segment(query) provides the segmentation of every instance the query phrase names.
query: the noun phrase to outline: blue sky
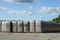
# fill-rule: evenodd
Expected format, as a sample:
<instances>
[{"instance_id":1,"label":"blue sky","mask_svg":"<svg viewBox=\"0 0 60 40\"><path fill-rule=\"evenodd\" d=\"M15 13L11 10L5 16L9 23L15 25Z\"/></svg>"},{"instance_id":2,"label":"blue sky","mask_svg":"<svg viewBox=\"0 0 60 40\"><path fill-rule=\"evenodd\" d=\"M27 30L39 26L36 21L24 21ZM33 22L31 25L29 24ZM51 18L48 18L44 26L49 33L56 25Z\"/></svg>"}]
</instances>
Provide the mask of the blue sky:
<instances>
[{"instance_id":1,"label":"blue sky","mask_svg":"<svg viewBox=\"0 0 60 40\"><path fill-rule=\"evenodd\" d=\"M51 20L56 17L60 14L60 0L33 0L32 2L28 2L28 0L25 1L23 0L25 2L19 2L21 1L18 2L15 0L16 1L12 0L0 0L0 20L42 20L47 21Z\"/></svg>"}]
</instances>

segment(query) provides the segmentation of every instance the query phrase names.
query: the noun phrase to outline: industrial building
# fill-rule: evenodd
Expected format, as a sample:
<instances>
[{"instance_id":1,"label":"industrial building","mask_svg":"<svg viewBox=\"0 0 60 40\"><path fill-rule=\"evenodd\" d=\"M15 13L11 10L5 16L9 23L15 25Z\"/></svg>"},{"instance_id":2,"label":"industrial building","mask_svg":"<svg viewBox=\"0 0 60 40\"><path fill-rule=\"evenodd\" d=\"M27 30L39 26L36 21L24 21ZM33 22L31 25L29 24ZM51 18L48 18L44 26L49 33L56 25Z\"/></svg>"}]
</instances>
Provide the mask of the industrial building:
<instances>
[{"instance_id":1,"label":"industrial building","mask_svg":"<svg viewBox=\"0 0 60 40\"><path fill-rule=\"evenodd\" d=\"M60 32L60 23L49 22L45 21L36 20L30 21L24 21L16 20L18 21L14 20L11 21L7 20L0 20L0 32L6 32L19 33L41 33L45 32L43 33L50 32Z\"/></svg>"}]
</instances>

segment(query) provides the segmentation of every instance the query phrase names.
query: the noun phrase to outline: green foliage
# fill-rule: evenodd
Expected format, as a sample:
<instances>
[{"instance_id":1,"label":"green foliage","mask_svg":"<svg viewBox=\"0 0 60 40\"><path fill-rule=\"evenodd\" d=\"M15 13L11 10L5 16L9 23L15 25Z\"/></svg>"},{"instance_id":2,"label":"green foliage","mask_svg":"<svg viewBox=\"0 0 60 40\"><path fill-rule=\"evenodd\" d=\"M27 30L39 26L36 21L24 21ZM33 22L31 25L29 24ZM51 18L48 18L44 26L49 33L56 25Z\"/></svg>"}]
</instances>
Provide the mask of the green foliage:
<instances>
[{"instance_id":1,"label":"green foliage","mask_svg":"<svg viewBox=\"0 0 60 40\"><path fill-rule=\"evenodd\" d=\"M56 18L52 19L52 22L55 22L60 23L60 15Z\"/></svg>"}]
</instances>

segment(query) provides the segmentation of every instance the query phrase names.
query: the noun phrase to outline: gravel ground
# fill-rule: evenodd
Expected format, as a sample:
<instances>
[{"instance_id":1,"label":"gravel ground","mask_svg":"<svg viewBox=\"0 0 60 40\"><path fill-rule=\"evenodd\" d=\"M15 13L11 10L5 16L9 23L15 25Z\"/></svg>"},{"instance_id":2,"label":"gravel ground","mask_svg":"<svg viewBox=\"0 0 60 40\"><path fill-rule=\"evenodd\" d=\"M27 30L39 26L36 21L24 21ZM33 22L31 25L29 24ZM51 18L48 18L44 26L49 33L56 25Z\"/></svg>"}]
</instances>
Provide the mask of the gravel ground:
<instances>
[{"instance_id":1,"label":"gravel ground","mask_svg":"<svg viewBox=\"0 0 60 40\"><path fill-rule=\"evenodd\" d=\"M0 40L60 40L60 33L0 33Z\"/></svg>"}]
</instances>

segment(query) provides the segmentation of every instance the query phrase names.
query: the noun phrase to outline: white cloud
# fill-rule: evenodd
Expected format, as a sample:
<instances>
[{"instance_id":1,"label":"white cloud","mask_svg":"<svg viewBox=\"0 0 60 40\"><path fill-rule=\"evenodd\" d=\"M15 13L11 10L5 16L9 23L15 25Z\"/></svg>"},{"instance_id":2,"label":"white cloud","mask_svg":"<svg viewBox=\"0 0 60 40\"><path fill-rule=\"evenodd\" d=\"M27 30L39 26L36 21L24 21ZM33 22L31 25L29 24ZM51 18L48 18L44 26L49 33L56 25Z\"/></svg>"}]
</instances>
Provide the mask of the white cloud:
<instances>
[{"instance_id":1,"label":"white cloud","mask_svg":"<svg viewBox=\"0 0 60 40\"><path fill-rule=\"evenodd\" d=\"M40 12L48 12L53 13L60 12L60 5L56 6L58 7L41 7L37 10Z\"/></svg>"},{"instance_id":2,"label":"white cloud","mask_svg":"<svg viewBox=\"0 0 60 40\"><path fill-rule=\"evenodd\" d=\"M47 12L47 7L40 7L38 11L41 12Z\"/></svg>"},{"instance_id":3,"label":"white cloud","mask_svg":"<svg viewBox=\"0 0 60 40\"><path fill-rule=\"evenodd\" d=\"M9 2L14 2L14 0L4 0L2 1Z\"/></svg>"},{"instance_id":4,"label":"white cloud","mask_svg":"<svg viewBox=\"0 0 60 40\"><path fill-rule=\"evenodd\" d=\"M50 14L53 16L58 16L58 14L54 13Z\"/></svg>"},{"instance_id":5,"label":"white cloud","mask_svg":"<svg viewBox=\"0 0 60 40\"><path fill-rule=\"evenodd\" d=\"M33 13L29 11L25 14L30 15Z\"/></svg>"},{"instance_id":6,"label":"white cloud","mask_svg":"<svg viewBox=\"0 0 60 40\"><path fill-rule=\"evenodd\" d=\"M8 11L7 12L11 14L15 14L19 12L12 10Z\"/></svg>"},{"instance_id":7,"label":"white cloud","mask_svg":"<svg viewBox=\"0 0 60 40\"><path fill-rule=\"evenodd\" d=\"M19 11L11 10L7 12L11 14L23 15L28 15L32 14L32 12L26 11Z\"/></svg>"},{"instance_id":8,"label":"white cloud","mask_svg":"<svg viewBox=\"0 0 60 40\"><path fill-rule=\"evenodd\" d=\"M47 11L48 9L48 13L49 12L53 13L56 12L56 9L52 7L48 7Z\"/></svg>"},{"instance_id":9,"label":"white cloud","mask_svg":"<svg viewBox=\"0 0 60 40\"><path fill-rule=\"evenodd\" d=\"M26 10L22 11L20 10L18 11L12 8L1 7L0 5L0 10L5 11L8 13L12 14L23 15L31 15L33 13L31 12Z\"/></svg>"},{"instance_id":10,"label":"white cloud","mask_svg":"<svg viewBox=\"0 0 60 40\"><path fill-rule=\"evenodd\" d=\"M4 10L2 11L7 10L7 8L0 6L0 10Z\"/></svg>"},{"instance_id":11,"label":"white cloud","mask_svg":"<svg viewBox=\"0 0 60 40\"><path fill-rule=\"evenodd\" d=\"M40 7L39 10L39 12L50 12L51 13L56 12L56 9L52 7Z\"/></svg>"},{"instance_id":12,"label":"white cloud","mask_svg":"<svg viewBox=\"0 0 60 40\"><path fill-rule=\"evenodd\" d=\"M24 14L26 14L26 11L21 12Z\"/></svg>"},{"instance_id":13,"label":"white cloud","mask_svg":"<svg viewBox=\"0 0 60 40\"><path fill-rule=\"evenodd\" d=\"M12 8L8 8L8 11L13 10L11 11L15 10Z\"/></svg>"},{"instance_id":14,"label":"white cloud","mask_svg":"<svg viewBox=\"0 0 60 40\"><path fill-rule=\"evenodd\" d=\"M42 7L38 8L38 12L45 13L51 13L52 16L57 16L59 14L56 14L60 12L60 5L56 6L58 7Z\"/></svg>"},{"instance_id":15,"label":"white cloud","mask_svg":"<svg viewBox=\"0 0 60 40\"><path fill-rule=\"evenodd\" d=\"M35 3L39 3L40 0L35 0Z\"/></svg>"},{"instance_id":16,"label":"white cloud","mask_svg":"<svg viewBox=\"0 0 60 40\"><path fill-rule=\"evenodd\" d=\"M19 15L31 15L33 13L29 11L21 11L21 13L19 13ZM17 14L18 14L18 13Z\"/></svg>"},{"instance_id":17,"label":"white cloud","mask_svg":"<svg viewBox=\"0 0 60 40\"><path fill-rule=\"evenodd\" d=\"M60 4L57 8L56 6L56 9L59 13L60 11Z\"/></svg>"},{"instance_id":18,"label":"white cloud","mask_svg":"<svg viewBox=\"0 0 60 40\"><path fill-rule=\"evenodd\" d=\"M29 6L29 10L32 10L32 6Z\"/></svg>"}]
</instances>

